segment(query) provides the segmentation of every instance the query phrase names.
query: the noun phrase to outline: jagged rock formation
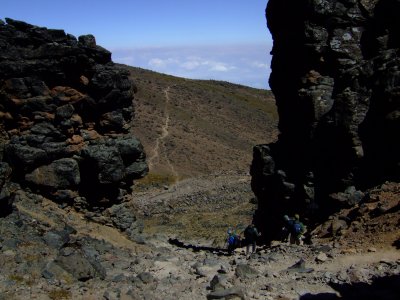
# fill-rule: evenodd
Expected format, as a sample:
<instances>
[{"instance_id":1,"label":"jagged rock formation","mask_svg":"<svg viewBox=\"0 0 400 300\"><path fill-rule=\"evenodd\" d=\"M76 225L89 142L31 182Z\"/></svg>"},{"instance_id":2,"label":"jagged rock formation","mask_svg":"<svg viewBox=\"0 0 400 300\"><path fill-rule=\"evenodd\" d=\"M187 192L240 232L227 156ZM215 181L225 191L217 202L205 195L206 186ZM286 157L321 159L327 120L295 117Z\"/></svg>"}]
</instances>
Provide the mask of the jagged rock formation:
<instances>
[{"instance_id":1,"label":"jagged rock formation","mask_svg":"<svg viewBox=\"0 0 400 300\"><path fill-rule=\"evenodd\" d=\"M273 144L255 146L251 170L253 190L260 201L256 218L260 227L264 229L267 239L277 238L282 215L299 212L313 220L324 217L343 206L355 204L364 197L363 191L386 180L398 181L400 173L399 155L400 151L400 70L400 33L400 2L396 0L339 0L335 1L321 0L269 0L266 12L267 22L274 41L271 66L272 72L269 82L276 99L279 115L279 141Z\"/></svg>"},{"instance_id":2,"label":"jagged rock formation","mask_svg":"<svg viewBox=\"0 0 400 300\"><path fill-rule=\"evenodd\" d=\"M134 137L128 134L133 113L132 100L135 87L129 78L129 72L113 64L110 52L97 45L95 39L92 35L81 36L77 39L61 30L56 30L39 27L7 18L6 23L0 20L0 157L0 184L1 190L0 203L2 213L8 209L14 192L22 187L49 197L59 202L73 204L77 209L92 206L100 207L115 203L129 190L133 179L142 177L148 171L141 143Z\"/></svg>"}]
</instances>

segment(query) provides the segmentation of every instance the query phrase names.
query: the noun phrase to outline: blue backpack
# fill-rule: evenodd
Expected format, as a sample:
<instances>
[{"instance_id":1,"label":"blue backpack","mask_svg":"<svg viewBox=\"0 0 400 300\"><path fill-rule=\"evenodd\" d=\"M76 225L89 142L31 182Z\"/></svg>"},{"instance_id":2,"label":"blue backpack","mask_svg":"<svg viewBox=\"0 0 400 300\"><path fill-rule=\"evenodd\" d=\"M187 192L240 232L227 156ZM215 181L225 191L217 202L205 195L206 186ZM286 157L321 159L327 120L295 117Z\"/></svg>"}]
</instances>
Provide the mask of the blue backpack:
<instances>
[{"instance_id":1,"label":"blue backpack","mask_svg":"<svg viewBox=\"0 0 400 300\"><path fill-rule=\"evenodd\" d=\"M300 234L302 231L302 225L298 222L294 222L293 225L293 233L298 234Z\"/></svg>"}]
</instances>

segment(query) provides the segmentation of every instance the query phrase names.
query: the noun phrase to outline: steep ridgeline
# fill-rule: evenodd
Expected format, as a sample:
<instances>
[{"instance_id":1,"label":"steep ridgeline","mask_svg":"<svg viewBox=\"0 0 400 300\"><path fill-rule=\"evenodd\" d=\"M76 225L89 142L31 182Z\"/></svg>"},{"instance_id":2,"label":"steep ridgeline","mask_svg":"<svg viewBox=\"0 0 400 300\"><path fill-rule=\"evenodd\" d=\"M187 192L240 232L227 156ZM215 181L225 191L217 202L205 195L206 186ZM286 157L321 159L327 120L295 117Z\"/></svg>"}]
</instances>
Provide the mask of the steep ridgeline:
<instances>
[{"instance_id":1,"label":"steep ridgeline","mask_svg":"<svg viewBox=\"0 0 400 300\"><path fill-rule=\"evenodd\" d=\"M386 180L399 181L400 125L400 17L400 2L396 0L269 0L266 11L267 23L273 37L273 57L271 66L272 72L269 82L276 99L279 115L280 136L275 144L255 146L251 170L252 178L252 188L259 200L259 207L256 218L269 239L276 238L283 215L298 212L312 221L316 221L343 207L354 205L367 196L365 190Z\"/></svg>"},{"instance_id":2,"label":"steep ridgeline","mask_svg":"<svg viewBox=\"0 0 400 300\"><path fill-rule=\"evenodd\" d=\"M27 188L61 203L72 204L77 208L106 206L116 202L129 190L133 179L142 177L148 170L141 142L129 134L129 125L133 112L132 103L134 86L129 77L129 72L113 64L110 52L97 45L95 39L92 35L81 36L77 39L61 30L54 30L35 26L6 18L6 23L0 19L0 159L0 185L1 191L0 202L3 214L9 207L14 192L22 188Z\"/></svg>"}]
</instances>

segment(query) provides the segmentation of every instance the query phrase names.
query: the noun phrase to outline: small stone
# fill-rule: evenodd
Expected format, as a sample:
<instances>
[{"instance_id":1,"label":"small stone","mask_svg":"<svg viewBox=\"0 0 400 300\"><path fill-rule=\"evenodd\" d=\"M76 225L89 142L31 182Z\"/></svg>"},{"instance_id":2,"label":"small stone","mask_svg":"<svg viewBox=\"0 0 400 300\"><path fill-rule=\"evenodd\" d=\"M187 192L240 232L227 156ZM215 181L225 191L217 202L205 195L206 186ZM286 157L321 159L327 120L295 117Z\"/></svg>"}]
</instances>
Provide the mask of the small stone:
<instances>
[{"instance_id":1,"label":"small stone","mask_svg":"<svg viewBox=\"0 0 400 300\"><path fill-rule=\"evenodd\" d=\"M321 252L321 254L320 252L316 258L316 261L319 262L326 262L328 259L327 255L325 253Z\"/></svg>"},{"instance_id":2,"label":"small stone","mask_svg":"<svg viewBox=\"0 0 400 300\"><path fill-rule=\"evenodd\" d=\"M14 251L10 250L7 250L3 252L3 255L11 257L11 256L15 256L16 255Z\"/></svg>"},{"instance_id":3,"label":"small stone","mask_svg":"<svg viewBox=\"0 0 400 300\"><path fill-rule=\"evenodd\" d=\"M342 250L342 253L345 254L356 254L357 252L357 250L353 248L348 248L350 249L346 249Z\"/></svg>"},{"instance_id":4,"label":"small stone","mask_svg":"<svg viewBox=\"0 0 400 300\"><path fill-rule=\"evenodd\" d=\"M210 287L212 291L223 290L226 288L227 288L227 281L226 277L219 275L215 275L211 281L210 283Z\"/></svg>"},{"instance_id":5,"label":"small stone","mask_svg":"<svg viewBox=\"0 0 400 300\"><path fill-rule=\"evenodd\" d=\"M144 284L148 284L154 282L155 280L154 276L151 273L147 272L143 272L141 273L137 276Z\"/></svg>"},{"instance_id":6,"label":"small stone","mask_svg":"<svg viewBox=\"0 0 400 300\"><path fill-rule=\"evenodd\" d=\"M221 267L217 272L221 274L226 274L227 273L226 266L225 268L222 264Z\"/></svg>"},{"instance_id":7,"label":"small stone","mask_svg":"<svg viewBox=\"0 0 400 300\"><path fill-rule=\"evenodd\" d=\"M247 264L238 264L235 271L235 275L240 278L253 278L257 276L258 274L258 272Z\"/></svg>"},{"instance_id":8,"label":"small stone","mask_svg":"<svg viewBox=\"0 0 400 300\"><path fill-rule=\"evenodd\" d=\"M332 273L328 272L326 272L325 271L324 276L326 279L331 279L332 277Z\"/></svg>"}]
</instances>

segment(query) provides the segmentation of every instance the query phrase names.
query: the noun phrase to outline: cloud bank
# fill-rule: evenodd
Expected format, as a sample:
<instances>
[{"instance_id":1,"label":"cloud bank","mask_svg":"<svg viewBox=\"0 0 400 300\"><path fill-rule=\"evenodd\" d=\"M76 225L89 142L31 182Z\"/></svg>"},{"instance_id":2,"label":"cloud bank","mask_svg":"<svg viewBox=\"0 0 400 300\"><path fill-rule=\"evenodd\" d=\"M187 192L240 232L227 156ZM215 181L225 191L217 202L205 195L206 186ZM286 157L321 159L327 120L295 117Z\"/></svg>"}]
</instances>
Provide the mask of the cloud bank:
<instances>
[{"instance_id":1,"label":"cloud bank","mask_svg":"<svg viewBox=\"0 0 400 300\"><path fill-rule=\"evenodd\" d=\"M204 46L157 47L127 48L119 48L111 49L114 62L142 68L176 76L193 79L206 79L221 80L253 87L265 89L269 89L268 82L270 70L270 62L271 58L270 53L271 45L265 44L246 44L244 45L228 45L220 46L216 45Z\"/></svg>"}]
</instances>

